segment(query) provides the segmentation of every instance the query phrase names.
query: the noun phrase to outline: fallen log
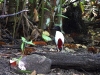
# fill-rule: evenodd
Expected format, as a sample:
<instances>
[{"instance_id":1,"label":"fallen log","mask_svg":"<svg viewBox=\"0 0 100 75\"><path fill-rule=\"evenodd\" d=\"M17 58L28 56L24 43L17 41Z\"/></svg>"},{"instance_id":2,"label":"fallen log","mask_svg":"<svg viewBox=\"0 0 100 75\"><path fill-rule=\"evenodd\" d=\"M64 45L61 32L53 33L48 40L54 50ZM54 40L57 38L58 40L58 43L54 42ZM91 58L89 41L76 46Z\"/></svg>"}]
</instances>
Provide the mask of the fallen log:
<instances>
[{"instance_id":1,"label":"fallen log","mask_svg":"<svg viewBox=\"0 0 100 75\"><path fill-rule=\"evenodd\" d=\"M58 66L58 68L67 69L75 69L79 70L94 71L100 71L100 53L98 54L86 53L88 54L69 54L57 52L55 53L50 53L52 52L48 53L33 53L36 54L43 55L52 60L52 66L53 68L57 68Z\"/></svg>"}]
</instances>

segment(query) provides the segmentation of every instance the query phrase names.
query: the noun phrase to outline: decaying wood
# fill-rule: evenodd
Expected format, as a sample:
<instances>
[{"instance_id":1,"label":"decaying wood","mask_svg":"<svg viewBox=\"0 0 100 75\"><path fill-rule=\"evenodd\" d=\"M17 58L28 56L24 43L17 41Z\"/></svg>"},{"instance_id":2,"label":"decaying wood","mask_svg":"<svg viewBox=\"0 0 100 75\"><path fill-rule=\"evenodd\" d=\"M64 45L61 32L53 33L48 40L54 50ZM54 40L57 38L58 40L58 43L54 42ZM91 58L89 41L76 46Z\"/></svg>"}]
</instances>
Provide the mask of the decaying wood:
<instances>
[{"instance_id":1,"label":"decaying wood","mask_svg":"<svg viewBox=\"0 0 100 75\"><path fill-rule=\"evenodd\" d=\"M37 53L35 54L43 55L51 59L52 60L52 64L53 68L56 67L66 69L76 69L80 70L93 71L97 71L98 70L99 72L100 68L100 54L93 54L89 53L85 54L72 54L60 53L56 52L58 53Z\"/></svg>"}]
</instances>

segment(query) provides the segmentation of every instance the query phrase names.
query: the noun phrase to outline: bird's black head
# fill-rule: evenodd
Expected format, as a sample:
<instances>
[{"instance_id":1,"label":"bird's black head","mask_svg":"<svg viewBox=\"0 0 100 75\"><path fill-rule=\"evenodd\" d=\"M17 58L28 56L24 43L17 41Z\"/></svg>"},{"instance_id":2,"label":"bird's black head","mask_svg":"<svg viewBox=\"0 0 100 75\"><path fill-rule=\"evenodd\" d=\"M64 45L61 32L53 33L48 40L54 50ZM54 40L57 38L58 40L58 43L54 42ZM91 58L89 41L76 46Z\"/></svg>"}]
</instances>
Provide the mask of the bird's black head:
<instances>
[{"instance_id":1,"label":"bird's black head","mask_svg":"<svg viewBox=\"0 0 100 75\"><path fill-rule=\"evenodd\" d=\"M57 31L61 31L60 27L58 26L56 26L52 29L55 29Z\"/></svg>"}]
</instances>

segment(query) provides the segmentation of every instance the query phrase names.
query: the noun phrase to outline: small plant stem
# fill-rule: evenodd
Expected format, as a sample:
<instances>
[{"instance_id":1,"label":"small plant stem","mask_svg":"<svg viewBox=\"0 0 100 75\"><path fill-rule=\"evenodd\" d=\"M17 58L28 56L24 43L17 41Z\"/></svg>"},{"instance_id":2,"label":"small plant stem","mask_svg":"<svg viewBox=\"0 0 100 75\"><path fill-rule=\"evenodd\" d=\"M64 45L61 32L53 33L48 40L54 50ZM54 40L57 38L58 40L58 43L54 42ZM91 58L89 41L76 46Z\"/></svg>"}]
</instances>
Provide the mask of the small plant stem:
<instances>
[{"instance_id":1,"label":"small plant stem","mask_svg":"<svg viewBox=\"0 0 100 75\"><path fill-rule=\"evenodd\" d=\"M41 29L43 29L43 23L44 19L43 21L44 17L44 3L45 5L44 0L42 0L42 10L41 21Z\"/></svg>"},{"instance_id":2,"label":"small plant stem","mask_svg":"<svg viewBox=\"0 0 100 75\"><path fill-rule=\"evenodd\" d=\"M59 4L60 9L59 10L59 14L62 14L62 0L60 0L60 6ZM58 22L60 22L60 27L62 27L62 18L63 17L59 16Z\"/></svg>"},{"instance_id":3,"label":"small plant stem","mask_svg":"<svg viewBox=\"0 0 100 75\"><path fill-rule=\"evenodd\" d=\"M62 15L62 9L61 8L62 4L62 0L60 0L58 4L57 13L58 14ZM58 24L61 28L62 24L62 17L61 16L57 16L57 19L58 17L56 24L57 22L57 26Z\"/></svg>"},{"instance_id":4,"label":"small plant stem","mask_svg":"<svg viewBox=\"0 0 100 75\"><path fill-rule=\"evenodd\" d=\"M92 45L94 45L94 35L91 36L92 41Z\"/></svg>"}]
</instances>

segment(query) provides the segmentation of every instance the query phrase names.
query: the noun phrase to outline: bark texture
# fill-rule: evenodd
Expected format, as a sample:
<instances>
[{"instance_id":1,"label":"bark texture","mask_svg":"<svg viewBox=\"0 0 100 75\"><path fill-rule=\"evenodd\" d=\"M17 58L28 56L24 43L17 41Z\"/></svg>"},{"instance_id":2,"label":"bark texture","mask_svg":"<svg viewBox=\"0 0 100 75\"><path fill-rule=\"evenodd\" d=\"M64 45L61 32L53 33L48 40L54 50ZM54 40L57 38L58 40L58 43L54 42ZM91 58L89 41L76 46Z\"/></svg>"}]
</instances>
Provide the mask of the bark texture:
<instances>
[{"instance_id":1,"label":"bark texture","mask_svg":"<svg viewBox=\"0 0 100 75\"><path fill-rule=\"evenodd\" d=\"M35 53L37 54L46 56L46 57L51 59L52 61L52 66L55 67L66 69L73 69L71 68L81 70L93 71L97 71L98 70L99 72L100 68L100 54L89 54L91 53L83 54L73 54L59 53Z\"/></svg>"}]
</instances>

